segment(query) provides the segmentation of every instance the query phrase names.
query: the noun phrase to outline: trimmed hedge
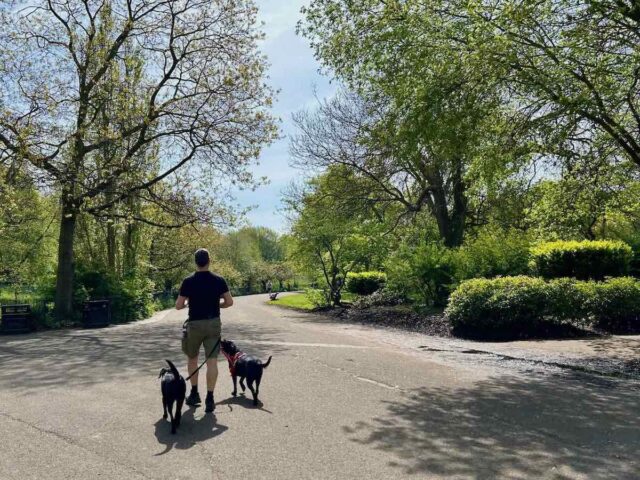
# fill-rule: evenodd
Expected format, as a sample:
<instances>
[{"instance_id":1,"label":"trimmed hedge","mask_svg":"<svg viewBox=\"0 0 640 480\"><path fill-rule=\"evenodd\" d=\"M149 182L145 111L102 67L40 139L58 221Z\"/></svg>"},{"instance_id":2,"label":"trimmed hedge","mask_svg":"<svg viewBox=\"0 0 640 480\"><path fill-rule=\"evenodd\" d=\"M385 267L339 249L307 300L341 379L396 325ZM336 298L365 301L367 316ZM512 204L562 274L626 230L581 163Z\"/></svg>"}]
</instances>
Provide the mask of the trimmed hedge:
<instances>
[{"instance_id":1,"label":"trimmed hedge","mask_svg":"<svg viewBox=\"0 0 640 480\"><path fill-rule=\"evenodd\" d=\"M367 272L361 272L357 273L351 272L347 274L346 287L349 292L360 295L369 295L382 288L386 284L387 278L386 274L384 272L374 271L369 271Z\"/></svg>"},{"instance_id":2,"label":"trimmed hedge","mask_svg":"<svg viewBox=\"0 0 640 480\"><path fill-rule=\"evenodd\" d=\"M504 277L496 279L475 279L463 282L451 295L445 313L456 333L465 335L493 337L498 336L515 337L525 333L535 331L543 320L548 298L545 280L520 275L519 277Z\"/></svg>"},{"instance_id":3,"label":"trimmed hedge","mask_svg":"<svg viewBox=\"0 0 640 480\"><path fill-rule=\"evenodd\" d=\"M615 333L636 333L640 331L640 281L630 277L623 277L609 280L605 282L578 282L576 285L584 300L584 311L591 319L594 326Z\"/></svg>"},{"instance_id":4,"label":"trimmed hedge","mask_svg":"<svg viewBox=\"0 0 640 480\"><path fill-rule=\"evenodd\" d=\"M556 241L541 244L531 249L532 261L532 268L535 273L545 278L554 278L571 277L583 280L591 279L602 280L607 277L619 277L628 274L633 255L631 247L622 241Z\"/></svg>"},{"instance_id":5,"label":"trimmed hedge","mask_svg":"<svg viewBox=\"0 0 640 480\"><path fill-rule=\"evenodd\" d=\"M604 282L580 281L565 278L548 281L538 278L521 276L492 279L476 279L463 282L451 296L449 304L445 312L455 332L462 335L487 338L517 338L539 333L542 328L551 325L569 324L576 327L593 326L610 331L630 333L640 330L640 281L627 277L612 279Z\"/></svg>"}]
</instances>

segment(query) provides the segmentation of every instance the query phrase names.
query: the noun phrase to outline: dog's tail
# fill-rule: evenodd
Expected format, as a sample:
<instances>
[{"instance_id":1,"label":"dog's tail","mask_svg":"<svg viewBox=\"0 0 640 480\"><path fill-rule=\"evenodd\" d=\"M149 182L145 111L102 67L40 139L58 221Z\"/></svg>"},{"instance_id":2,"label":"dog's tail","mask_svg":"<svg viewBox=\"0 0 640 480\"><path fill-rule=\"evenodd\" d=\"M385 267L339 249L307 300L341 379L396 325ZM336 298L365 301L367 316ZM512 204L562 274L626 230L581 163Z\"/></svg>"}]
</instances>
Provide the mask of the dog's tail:
<instances>
[{"instance_id":1,"label":"dog's tail","mask_svg":"<svg viewBox=\"0 0 640 480\"><path fill-rule=\"evenodd\" d=\"M264 369L268 367L272 359L272 356L270 356L267 362L262 365Z\"/></svg>"},{"instance_id":2,"label":"dog's tail","mask_svg":"<svg viewBox=\"0 0 640 480\"><path fill-rule=\"evenodd\" d=\"M180 378L180 375L177 369L173 363L169 360L165 360L169 366L170 368L171 373L173 374L176 379Z\"/></svg>"}]
</instances>

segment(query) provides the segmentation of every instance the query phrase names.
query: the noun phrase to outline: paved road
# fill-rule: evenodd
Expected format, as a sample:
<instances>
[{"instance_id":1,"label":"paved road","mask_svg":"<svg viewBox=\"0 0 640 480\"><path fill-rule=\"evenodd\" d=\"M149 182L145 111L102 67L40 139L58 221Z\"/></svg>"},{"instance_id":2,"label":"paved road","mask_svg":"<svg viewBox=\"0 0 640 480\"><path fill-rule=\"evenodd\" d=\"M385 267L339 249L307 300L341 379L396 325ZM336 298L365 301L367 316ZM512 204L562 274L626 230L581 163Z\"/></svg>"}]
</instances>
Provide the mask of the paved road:
<instances>
[{"instance_id":1,"label":"paved road","mask_svg":"<svg viewBox=\"0 0 640 480\"><path fill-rule=\"evenodd\" d=\"M23 337L0 337L0 479L276 479L522 479L640 479L640 392L638 383L557 369L527 361L507 361L455 348L426 348L424 336L341 324L317 317L264 305L265 296L240 298L223 319L225 336L237 341L243 349L262 356L275 356L262 382L263 409L254 409L247 398L231 398L231 380L225 372L219 380L216 415L205 415L202 409L186 411L179 434L172 436L162 414L157 374L165 358L180 360L179 337L183 313L171 312L143 322L101 330L49 332Z\"/></svg>"}]
</instances>

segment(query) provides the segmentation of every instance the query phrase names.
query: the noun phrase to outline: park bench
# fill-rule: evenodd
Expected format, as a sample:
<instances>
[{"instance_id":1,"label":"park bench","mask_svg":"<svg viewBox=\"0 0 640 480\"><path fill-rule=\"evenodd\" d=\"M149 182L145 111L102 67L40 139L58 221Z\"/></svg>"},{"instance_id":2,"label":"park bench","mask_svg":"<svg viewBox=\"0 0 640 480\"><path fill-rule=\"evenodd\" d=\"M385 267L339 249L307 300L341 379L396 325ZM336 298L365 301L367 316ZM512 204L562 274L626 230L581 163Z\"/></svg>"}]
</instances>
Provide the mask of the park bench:
<instances>
[{"instance_id":1,"label":"park bench","mask_svg":"<svg viewBox=\"0 0 640 480\"><path fill-rule=\"evenodd\" d=\"M5 334L9 334L28 333L34 330L34 325L31 306L26 304L21 304L19 305L2 305L0 308L1 319L0 328L0 333Z\"/></svg>"},{"instance_id":2,"label":"park bench","mask_svg":"<svg viewBox=\"0 0 640 480\"><path fill-rule=\"evenodd\" d=\"M111 305L109 300L94 300L84 302L83 310L82 323L85 328L101 328L110 325L111 321Z\"/></svg>"}]
</instances>

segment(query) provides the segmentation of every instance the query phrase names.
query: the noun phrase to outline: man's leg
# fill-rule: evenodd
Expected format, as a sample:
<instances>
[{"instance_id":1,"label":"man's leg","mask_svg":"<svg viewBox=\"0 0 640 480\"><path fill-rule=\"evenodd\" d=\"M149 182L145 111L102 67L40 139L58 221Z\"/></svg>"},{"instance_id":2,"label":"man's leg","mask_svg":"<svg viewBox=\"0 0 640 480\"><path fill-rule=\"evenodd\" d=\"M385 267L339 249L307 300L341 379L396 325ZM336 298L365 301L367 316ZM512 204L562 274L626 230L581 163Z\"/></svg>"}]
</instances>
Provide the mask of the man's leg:
<instances>
[{"instance_id":1,"label":"man's leg","mask_svg":"<svg viewBox=\"0 0 640 480\"><path fill-rule=\"evenodd\" d=\"M191 391L189 395L186 400L186 404L190 406L196 406L202 403L201 398L198 391L198 372L196 371L198 366L198 358L197 354L193 357L188 357L187 364L189 375L193 375L190 380L191 386Z\"/></svg>"},{"instance_id":2,"label":"man's leg","mask_svg":"<svg viewBox=\"0 0 640 480\"><path fill-rule=\"evenodd\" d=\"M198 372L195 371L198 369L198 353L205 337L202 331L202 326L201 322L189 322L187 329L187 336L182 339L182 351L187 357L187 369L189 376L194 375L191 378L191 392L187 398L186 404L193 407L202 403L198 389Z\"/></svg>"},{"instance_id":3,"label":"man's leg","mask_svg":"<svg viewBox=\"0 0 640 480\"><path fill-rule=\"evenodd\" d=\"M215 403L213 395L218 375L217 359L220 349L221 327L220 318L213 318L207 324L206 338L203 341L207 357L207 396L205 402L205 412L213 412L215 409Z\"/></svg>"},{"instance_id":4,"label":"man's leg","mask_svg":"<svg viewBox=\"0 0 640 480\"><path fill-rule=\"evenodd\" d=\"M212 392L214 391L218 376L218 371L217 358L207 360L207 390Z\"/></svg>"},{"instance_id":5,"label":"man's leg","mask_svg":"<svg viewBox=\"0 0 640 480\"><path fill-rule=\"evenodd\" d=\"M192 358L188 358L187 364L189 375L193 375L190 380L192 387L194 386L197 387L198 383L198 377L199 371L194 374L192 373L196 371L196 370L198 366L198 357L196 354L196 356Z\"/></svg>"},{"instance_id":6,"label":"man's leg","mask_svg":"<svg viewBox=\"0 0 640 480\"><path fill-rule=\"evenodd\" d=\"M217 358L215 357L207 360L207 396L205 402L205 412L213 412L215 409L215 403L213 395L218 376Z\"/></svg>"},{"instance_id":7,"label":"man's leg","mask_svg":"<svg viewBox=\"0 0 640 480\"><path fill-rule=\"evenodd\" d=\"M186 404L190 406L196 406L202 403L201 399L198 392L198 372L196 371L198 366L198 354L202 341L202 337L198 329L198 325L189 323L188 329L186 338L183 338L182 346L183 352L187 357L187 369L191 377L191 391L186 400Z\"/></svg>"}]
</instances>

